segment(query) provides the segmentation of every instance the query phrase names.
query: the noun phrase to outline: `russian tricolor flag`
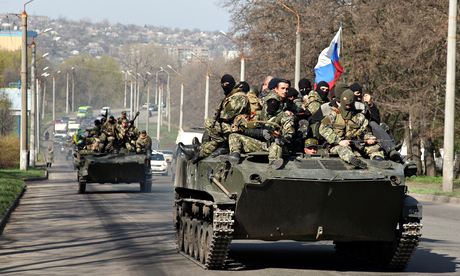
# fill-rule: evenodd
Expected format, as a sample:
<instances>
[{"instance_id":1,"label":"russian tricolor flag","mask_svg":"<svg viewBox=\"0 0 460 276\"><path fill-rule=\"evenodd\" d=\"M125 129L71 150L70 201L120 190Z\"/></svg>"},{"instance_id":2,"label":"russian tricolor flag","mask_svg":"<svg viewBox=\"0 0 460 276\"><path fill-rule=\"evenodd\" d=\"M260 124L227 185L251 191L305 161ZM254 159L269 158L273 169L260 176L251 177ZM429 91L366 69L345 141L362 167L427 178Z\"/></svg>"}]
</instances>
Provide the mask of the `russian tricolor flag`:
<instances>
[{"instance_id":1,"label":"russian tricolor flag","mask_svg":"<svg viewBox=\"0 0 460 276\"><path fill-rule=\"evenodd\" d=\"M331 90L335 83L343 72L343 68L339 62L341 43L341 37L342 29L341 26L331 42L329 46L322 51L318 58L318 61L315 67L315 85L321 81L327 81Z\"/></svg>"}]
</instances>

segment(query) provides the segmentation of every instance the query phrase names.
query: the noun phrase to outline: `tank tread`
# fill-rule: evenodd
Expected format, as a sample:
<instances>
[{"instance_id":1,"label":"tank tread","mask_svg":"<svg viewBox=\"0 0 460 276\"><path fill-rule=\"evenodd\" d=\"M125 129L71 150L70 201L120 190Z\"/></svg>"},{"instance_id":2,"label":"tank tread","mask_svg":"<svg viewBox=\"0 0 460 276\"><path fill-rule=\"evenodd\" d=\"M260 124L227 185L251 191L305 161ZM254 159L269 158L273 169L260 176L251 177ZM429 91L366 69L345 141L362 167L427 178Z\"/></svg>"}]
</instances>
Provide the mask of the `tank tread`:
<instances>
[{"instance_id":1,"label":"tank tread","mask_svg":"<svg viewBox=\"0 0 460 276\"><path fill-rule=\"evenodd\" d=\"M216 207L218 206L214 206L213 228L213 232L211 244L209 247L209 251L208 256L204 264L207 269L222 269L224 265L227 258L229 247L232 239L233 229L234 220L233 219L234 211L230 210L223 210Z\"/></svg>"},{"instance_id":2,"label":"tank tread","mask_svg":"<svg viewBox=\"0 0 460 276\"><path fill-rule=\"evenodd\" d=\"M199 228L205 231L212 231L212 235L210 236L210 240L207 244L203 242L201 237L193 237L194 241L189 241L190 237L185 235L189 235L187 229L184 229L184 224L180 223L176 224L177 229L180 234L178 238L177 243L179 253L203 268L208 269L223 269L226 262L230 244L232 240L233 229L234 219L233 221L234 212L233 210L225 209L221 209L215 204L210 205L208 201L185 199L183 200L176 200L176 207L181 206L181 202L194 203L199 203L205 206L212 207L213 211L212 222L198 216L192 219L190 214L185 214L182 210L176 209L182 220L187 226L196 221ZM195 250L188 250L183 247L183 243L188 243L193 245L198 244L200 253L196 255Z\"/></svg>"},{"instance_id":3,"label":"tank tread","mask_svg":"<svg viewBox=\"0 0 460 276\"><path fill-rule=\"evenodd\" d=\"M421 232L422 224L418 222L410 222L402 225L403 229L399 240L394 251L394 254L388 264L388 268L392 270L400 270L404 269L407 265L412 255L415 251L418 244L421 236Z\"/></svg>"}]
</instances>

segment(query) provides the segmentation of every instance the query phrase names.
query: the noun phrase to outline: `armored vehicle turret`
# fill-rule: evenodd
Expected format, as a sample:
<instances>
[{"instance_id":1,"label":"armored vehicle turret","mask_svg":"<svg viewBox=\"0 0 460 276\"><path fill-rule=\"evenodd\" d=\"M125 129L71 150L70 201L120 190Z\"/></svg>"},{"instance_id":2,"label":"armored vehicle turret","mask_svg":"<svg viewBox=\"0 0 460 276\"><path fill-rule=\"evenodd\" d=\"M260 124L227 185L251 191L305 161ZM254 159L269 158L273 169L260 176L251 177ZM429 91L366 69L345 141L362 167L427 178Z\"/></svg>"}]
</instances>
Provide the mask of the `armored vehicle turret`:
<instances>
[{"instance_id":1,"label":"armored vehicle turret","mask_svg":"<svg viewBox=\"0 0 460 276\"><path fill-rule=\"evenodd\" d=\"M283 166L277 170L270 169L267 153L253 153L245 156L240 164L232 164L226 155L206 158L195 164L178 155L176 169L174 218L177 240L178 251L208 269L220 269L224 267L231 241L236 239L315 241L331 240L335 243L337 251L364 258L389 270L401 270L405 268L417 246L421 235L422 206L413 198L407 194L407 187L404 183L406 167L402 164L389 161L364 160L368 164L368 169L356 169L335 156L297 156L285 157Z\"/></svg>"}]
</instances>

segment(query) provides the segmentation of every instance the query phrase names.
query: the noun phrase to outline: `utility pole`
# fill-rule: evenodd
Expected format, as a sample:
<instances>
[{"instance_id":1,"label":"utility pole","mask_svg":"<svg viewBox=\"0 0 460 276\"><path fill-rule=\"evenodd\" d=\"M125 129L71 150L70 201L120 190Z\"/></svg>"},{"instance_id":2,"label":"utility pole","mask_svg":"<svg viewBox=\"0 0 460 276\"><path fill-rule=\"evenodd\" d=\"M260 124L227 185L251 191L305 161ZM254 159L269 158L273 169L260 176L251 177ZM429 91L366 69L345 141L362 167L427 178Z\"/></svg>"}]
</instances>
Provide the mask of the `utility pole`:
<instances>
[{"instance_id":1,"label":"utility pole","mask_svg":"<svg viewBox=\"0 0 460 276\"><path fill-rule=\"evenodd\" d=\"M44 78L43 83L43 87L42 104L41 115L41 119L44 120L45 109L46 93L46 81Z\"/></svg>"},{"instance_id":2,"label":"utility pole","mask_svg":"<svg viewBox=\"0 0 460 276\"><path fill-rule=\"evenodd\" d=\"M456 35L457 13L457 0L449 0L448 32L447 43L447 62L446 85L445 112L444 137L443 175L443 179L442 188L444 192L453 192L453 187L454 143L454 130L455 94L456 46Z\"/></svg>"},{"instance_id":3,"label":"utility pole","mask_svg":"<svg viewBox=\"0 0 460 276\"><path fill-rule=\"evenodd\" d=\"M296 52L295 61L295 87L298 91L298 83L300 79L300 64L301 48L301 44L300 23L300 17L299 13L290 7L285 4L282 0L277 0L277 2L281 5L288 11L295 15L297 20L296 33L296 43L295 54Z\"/></svg>"},{"instance_id":4,"label":"utility pole","mask_svg":"<svg viewBox=\"0 0 460 276\"><path fill-rule=\"evenodd\" d=\"M183 118L183 107L184 89L184 83L182 75L177 71L170 65L168 65L166 66L172 70L172 71L178 75L181 81L180 96L180 102L179 121L179 130L182 130Z\"/></svg>"},{"instance_id":5,"label":"utility pole","mask_svg":"<svg viewBox=\"0 0 460 276\"><path fill-rule=\"evenodd\" d=\"M66 114L69 114L69 74L67 71L66 76Z\"/></svg>"},{"instance_id":6,"label":"utility pole","mask_svg":"<svg viewBox=\"0 0 460 276\"><path fill-rule=\"evenodd\" d=\"M72 97L71 112L74 112L75 108L75 96L74 98L75 94L75 71L74 73L75 67L72 67Z\"/></svg>"},{"instance_id":7,"label":"utility pole","mask_svg":"<svg viewBox=\"0 0 460 276\"><path fill-rule=\"evenodd\" d=\"M21 109L20 132L20 170L28 170L28 160L27 129L27 78L28 80L27 71L27 14L25 8L26 3L24 6L24 10L21 15L22 46L21 59Z\"/></svg>"},{"instance_id":8,"label":"utility pole","mask_svg":"<svg viewBox=\"0 0 460 276\"><path fill-rule=\"evenodd\" d=\"M133 118L133 82L134 81L130 80L130 119Z\"/></svg>"},{"instance_id":9,"label":"utility pole","mask_svg":"<svg viewBox=\"0 0 460 276\"><path fill-rule=\"evenodd\" d=\"M205 106L204 119L206 120L208 118L208 114L209 98L209 81L210 77L209 68L208 71L206 75L206 79L205 96Z\"/></svg>"},{"instance_id":10,"label":"utility pole","mask_svg":"<svg viewBox=\"0 0 460 276\"><path fill-rule=\"evenodd\" d=\"M159 102L158 106L157 123L157 131L156 136L158 147L159 149L160 141L160 130L161 120L162 108L162 104ZM162 89L159 89L159 101L162 98Z\"/></svg>"},{"instance_id":11,"label":"utility pole","mask_svg":"<svg viewBox=\"0 0 460 276\"><path fill-rule=\"evenodd\" d=\"M36 162L38 159L38 157L40 153L40 115L39 117L40 111L40 88L40 83L39 78L36 78L36 98L37 96L36 103L36 108L35 112L36 122L36 132L35 136L36 142Z\"/></svg>"},{"instance_id":12,"label":"utility pole","mask_svg":"<svg viewBox=\"0 0 460 276\"><path fill-rule=\"evenodd\" d=\"M126 109L127 105L127 72L125 72L124 88L124 109Z\"/></svg>"},{"instance_id":13,"label":"utility pole","mask_svg":"<svg viewBox=\"0 0 460 276\"><path fill-rule=\"evenodd\" d=\"M52 81L52 120L54 124L55 121L55 74L53 74Z\"/></svg>"},{"instance_id":14,"label":"utility pole","mask_svg":"<svg viewBox=\"0 0 460 276\"><path fill-rule=\"evenodd\" d=\"M34 41L30 44L32 57L31 58L31 74L30 89L31 93L30 124L30 150L29 167L35 167L36 153L36 135L35 137L36 131L35 132L36 124L36 103L37 99L36 94L36 79L35 81L36 75L36 46Z\"/></svg>"}]
</instances>

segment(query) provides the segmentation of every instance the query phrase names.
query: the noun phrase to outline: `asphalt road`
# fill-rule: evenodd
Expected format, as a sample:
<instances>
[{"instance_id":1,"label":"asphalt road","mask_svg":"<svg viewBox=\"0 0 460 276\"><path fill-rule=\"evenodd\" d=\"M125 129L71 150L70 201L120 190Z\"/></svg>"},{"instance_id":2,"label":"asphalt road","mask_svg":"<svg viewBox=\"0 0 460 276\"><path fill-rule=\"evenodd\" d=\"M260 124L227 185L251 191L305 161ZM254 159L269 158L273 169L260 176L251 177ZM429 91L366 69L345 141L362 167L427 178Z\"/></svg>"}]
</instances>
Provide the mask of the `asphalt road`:
<instances>
[{"instance_id":1,"label":"asphalt road","mask_svg":"<svg viewBox=\"0 0 460 276\"><path fill-rule=\"evenodd\" d=\"M444 275L460 275L460 206L424 202L423 239L405 273L389 273L378 271L364 264L337 256L331 243L326 242L316 243L242 241L232 242L230 256L236 265L230 265L230 271L206 271L176 253L172 223L172 213L173 191L170 177L155 177L152 193L148 194L139 193L139 185L88 185L88 193L81 195L77 193L76 173L71 170L69 163L59 161L54 167L49 180L29 183L27 191L0 238L0 274L5 275L228 275L428 275L440 273Z\"/></svg>"}]
</instances>

